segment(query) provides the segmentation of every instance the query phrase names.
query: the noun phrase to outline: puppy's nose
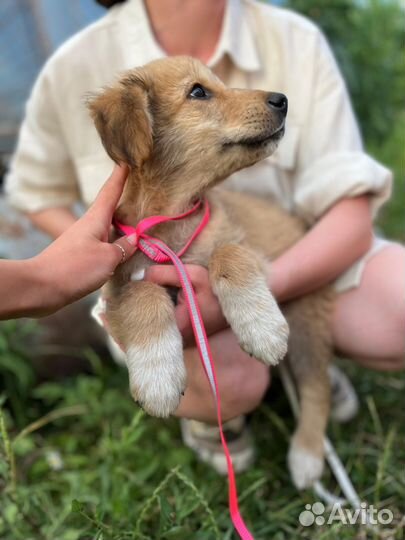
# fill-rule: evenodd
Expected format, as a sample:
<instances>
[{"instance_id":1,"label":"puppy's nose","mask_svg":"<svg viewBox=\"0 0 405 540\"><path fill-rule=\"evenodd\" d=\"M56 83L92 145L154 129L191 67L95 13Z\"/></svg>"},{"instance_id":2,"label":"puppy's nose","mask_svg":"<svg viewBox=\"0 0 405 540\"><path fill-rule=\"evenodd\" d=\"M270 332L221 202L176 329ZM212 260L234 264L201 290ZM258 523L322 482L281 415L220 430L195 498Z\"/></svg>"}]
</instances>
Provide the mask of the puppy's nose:
<instances>
[{"instance_id":1,"label":"puppy's nose","mask_svg":"<svg viewBox=\"0 0 405 540\"><path fill-rule=\"evenodd\" d=\"M266 101L267 104L270 108L278 111L285 115L286 115L288 108L288 102L287 98L284 94L272 92L271 92L267 94Z\"/></svg>"}]
</instances>

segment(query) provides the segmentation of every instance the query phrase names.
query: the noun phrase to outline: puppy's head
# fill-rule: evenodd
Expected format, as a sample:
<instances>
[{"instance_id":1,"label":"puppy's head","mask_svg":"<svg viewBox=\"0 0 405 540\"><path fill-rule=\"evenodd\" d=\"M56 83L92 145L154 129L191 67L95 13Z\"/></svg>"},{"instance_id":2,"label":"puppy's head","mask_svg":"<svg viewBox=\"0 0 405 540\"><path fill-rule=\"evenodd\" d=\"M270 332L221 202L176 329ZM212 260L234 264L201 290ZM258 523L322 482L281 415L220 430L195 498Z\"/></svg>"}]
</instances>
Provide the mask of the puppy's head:
<instances>
[{"instance_id":1,"label":"puppy's head","mask_svg":"<svg viewBox=\"0 0 405 540\"><path fill-rule=\"evenodd\" d=\"M172 188L198 192L225 178L237 170L251 165L271 154L275 149L284 132L284 124L287 111L287 99L284 95L261 91L229 89L206 67L199 61L186 57L172 57L156 61L129 72L113 87L107 89L89 100L90 111L105 148L113 160L127 163L131 168L149 172L148 177L158 183L172 183Z\"/></svg>"}]
</instances>

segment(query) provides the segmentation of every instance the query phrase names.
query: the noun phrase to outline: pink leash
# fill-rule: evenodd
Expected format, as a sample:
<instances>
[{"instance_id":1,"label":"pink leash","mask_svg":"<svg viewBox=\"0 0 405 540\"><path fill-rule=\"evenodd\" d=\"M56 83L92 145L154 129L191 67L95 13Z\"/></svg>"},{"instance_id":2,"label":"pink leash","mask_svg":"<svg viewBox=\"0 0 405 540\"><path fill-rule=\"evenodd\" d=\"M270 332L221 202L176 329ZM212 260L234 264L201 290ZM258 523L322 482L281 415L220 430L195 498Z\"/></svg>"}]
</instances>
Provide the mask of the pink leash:
<instances>
[{"instance_id":1,"label":"pink leash","mask_svg":"<svg viewBox=\"0 0 405 540\"><path fill-rule=\"evenodd\" d=\"M204 201L204 213L201 221L185 245L177 254L168 247L165 243L144 233L152 227L165 222L179 220L193 214L203 205L201 199L188 211L175 217L165 216L154 216L141 220L136 227L125 225L114 220L114 224L124 235L137 234L137 247L151 260L158 263L172 262L178 273L186 301L198 351L216 403L217 417L221 440L227 463L229 486L229 505L232 522L242 540L254 540L244 522L239 510L235 476L231 458L223 431L221 413L220 398L213 359L205 329L193 287L185 267L180 258L186 251L194 240L198 236L209 221L210 213L208 201Z\"/></svg>"}]
</instances>

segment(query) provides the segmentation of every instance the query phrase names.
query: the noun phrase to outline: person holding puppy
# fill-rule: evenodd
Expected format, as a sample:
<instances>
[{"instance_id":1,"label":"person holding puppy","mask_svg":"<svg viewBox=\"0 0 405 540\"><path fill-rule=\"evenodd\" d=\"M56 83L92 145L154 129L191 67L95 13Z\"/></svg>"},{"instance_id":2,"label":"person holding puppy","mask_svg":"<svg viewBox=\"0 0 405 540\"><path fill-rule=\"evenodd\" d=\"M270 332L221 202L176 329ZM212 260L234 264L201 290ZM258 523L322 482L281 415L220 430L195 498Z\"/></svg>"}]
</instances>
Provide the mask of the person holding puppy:
<instances>
[{"instance_id":1,"label":"person holding puppy","mask_svg":"<svg viewBox=\"0 0 405 540\"><path fill-rule=\"evenodd\" d=\"M33 258L24 260L0 260L0 320L21 317L39 317L50 314L100 288L110 277L117 266L130 258L136 250L136 236L132 235L120 238L113 243L107 242L114 212L122 192L127 175L127 168L123 166L115 166L112 174L85 215L71 226L45 250Z\"/></svg>"},{"instance_id":2,"label":"person holding puppy","mask_svg":"<svg viewBox=\"0 0 405 540\"><path fill-rule=\"evenodd\" d=\"M290 249L268 266L268 284L279 302L287 301L334 281L338 294L331 324L335 349L365 366L376 369L400 369L404 367L405 285L405 250L401 245L373 238L373 219L390 194L391 176L387 169L365 154L346 88L325 38L311 22L293 12L249 0L176 0L99 0L100 4L111 8L102 19L79 33L62 46L46 64L34 87L7 183L10 202L29 216L33 223L56 238L77 220L69 208L78 198L90 205L111 165L84 106L79 107L84 95L114 81L118 73L166 55L190 55L202 60L229 86L283 91L288 97L290 106L285 138L273 156L249 169L235 174L227 181L229 188L272 196L286 209L304 219L308 225L308 233ZM196 289L217 366L224 419L239 417L230 424L236 435L232 450L236 468L243 469L251 461L252 453L241 415L258 406L269 384L270 376L267 368L241 351L223 317L204 268L192 266L189 271ZM176 414L204 422L215 422L215 408L191 336L190 323L181 297L176 316L186 344L185 354L189 384ZM222 472L224 463L217 433L202 423L185 422L182 435L191 447L203 449L212 465ZM144 278L163 285L179 286L175 269L167 266L153 266Z\"/></svg>"}]
</instances>

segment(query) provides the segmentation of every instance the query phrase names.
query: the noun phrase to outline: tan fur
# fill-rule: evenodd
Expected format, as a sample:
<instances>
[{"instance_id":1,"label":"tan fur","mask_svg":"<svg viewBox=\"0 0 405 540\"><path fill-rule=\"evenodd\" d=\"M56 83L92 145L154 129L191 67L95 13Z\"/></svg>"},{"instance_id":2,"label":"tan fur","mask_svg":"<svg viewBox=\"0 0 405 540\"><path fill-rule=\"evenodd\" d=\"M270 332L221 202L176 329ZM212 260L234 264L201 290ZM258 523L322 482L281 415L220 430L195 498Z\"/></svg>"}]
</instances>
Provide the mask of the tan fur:
<instances>
[{"instance_id":1,"label":"tan fur","mask_svg":"<svg viewBox=\"0 0 405 540\"><path fill-rule=\"evenodd\" d=\"M227 318L242 347L267 363L276 364L285 354L288 336L287 325L265 283L264 262L281 254L297 241L305 232L301 222L284 211L271 201L220 189L217 184L237 170L251 165L273 153L283 132L284 116L267 105L267 92L229 89L200 62L184 57L156 61L128 73L114 86L93 97L88 105L107 152L116 161L124 161L130 165L130 173L117 215L121 221L133 225L146 216L157 214L176 214L188 209L196 198L206 196L211 206L211 221L183 258L184 262L198 264L208 268L212 286ZM290 452L292 475L298 487L307 487L321 473L308 471L304 480L299 477L296 461L302 453L307 453L322 464L324 435L329 411L329 384L326 370L331 354L329 327L332 294L330 289L325 289L282 306L291 331L288 345L289 359L297 382L301 401L301 414ZM108 300L107 314L112 333L127 350L145 351L145 356L135 361L154 362L147 355L148 345L161 337L163 346L174 319L174 308L166 289L149 283L129 281L131 274L152 263L141 253L137 254L118 269L106 288ZM173 358L174 352L168 351L166 362L173 367L166 385L168 394L148 396L143 389L143 405L151 414L168 415L177 405L185 382L181 368L182 358ZM201 218L200 214L181 221L162 225L149 232L165 241L175 250L181 248ZM192 99L189 94L196 82L209 91L210 99ZM138 400L141 381L133 380L130 373L132 394ZM178 389L178 398L173 400L173 385ZM160 381L158 368L155 377Z\"/></svg>"}]
</instances>

